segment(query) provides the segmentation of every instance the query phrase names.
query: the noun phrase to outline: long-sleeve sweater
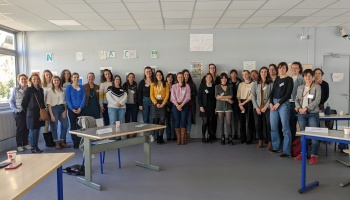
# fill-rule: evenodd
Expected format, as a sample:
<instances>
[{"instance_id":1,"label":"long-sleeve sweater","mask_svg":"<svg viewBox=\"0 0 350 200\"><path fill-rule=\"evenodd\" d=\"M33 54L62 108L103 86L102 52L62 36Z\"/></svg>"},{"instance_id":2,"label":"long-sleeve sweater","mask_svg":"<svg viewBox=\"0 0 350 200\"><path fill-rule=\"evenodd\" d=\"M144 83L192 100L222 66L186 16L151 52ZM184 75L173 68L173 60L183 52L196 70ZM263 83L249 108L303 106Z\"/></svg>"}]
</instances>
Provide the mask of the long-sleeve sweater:
<instances>
[{"instance_id":1,"label":"long-sleeve sweater","mask_svg":"<svg viewBox=\"0 0 350 200\"><path fill-rule=\"evenodd\" d=\"M164 88L162 83L160 81L157 86L153 83L151 84L150 93L150 98L153 104L157 104L157 95L161 95L162 103L164 105L166 104L169 99L169 94L170 86L166 81L166 87Z\"/></svg>"},{"instance_id":2,"label":"long-sleeve sweater","mask_svg":"<svg viewBox=\"0 0 350 200\"><path fill-rule=\"evenodd\" d=\"M281 78L279 76L275 79L274 83L273 88L270 94L270 103L274 104L273 98L274 100L274 94L277 86L278 87L279 87L281 92L281 96L279 102L278 102L280 105L284 103L286 101L290 99L292 93L293 87L293 80L292 78L287 76L287 77L284 78L286 83L286 84L281 85L280 82Z\"/></svg>"},{"instance_id":3,"label":"long-sleeve sweater","mask_svg":"<svg viewBox=\"0 0 350 200\"><path fill-rule=\"evenodd\" d=\"M295 107L298 108L302 108L303 102L303 96L308 99L308 104L306 107L308 112L311 113L318 113L319 111L319 106L321 98L321 94L322 94L320 85L315 83L311 86L313 87L307 92L309 93L304 96L305 90L305 85L302 85L298 87L297 93L295 101Z\"/></svg>"},{"instance_id":4,"label":"long-sleeve sweater","mask_svg":"<svg viewBox=\"0 0 350 200\"><path fill-rule=\"evenodd\" d=\"M106 97L108 104L107 106L113 108L126 108L126 104L125 106L127 99L127 92L122 88L117 88L113 86L108 87ZM120 105L121 103L121 107L117 107L117 101Z\"/></svg>"},{"instance_id":5,"label":"long-sleeve sweater","mask_svg":"<svg viewBox=\"0 0 350 200\"><path fill-rule=\"evenodd\" d=\"M80 84L78 89L73 88L73 86L72 85L68 85L66 88L66 102L70 110L77 109L79 108L82 109L84 108L86 98L85 94L85 90L83 86L81 85Z\"/></svg>"}]
</instances>

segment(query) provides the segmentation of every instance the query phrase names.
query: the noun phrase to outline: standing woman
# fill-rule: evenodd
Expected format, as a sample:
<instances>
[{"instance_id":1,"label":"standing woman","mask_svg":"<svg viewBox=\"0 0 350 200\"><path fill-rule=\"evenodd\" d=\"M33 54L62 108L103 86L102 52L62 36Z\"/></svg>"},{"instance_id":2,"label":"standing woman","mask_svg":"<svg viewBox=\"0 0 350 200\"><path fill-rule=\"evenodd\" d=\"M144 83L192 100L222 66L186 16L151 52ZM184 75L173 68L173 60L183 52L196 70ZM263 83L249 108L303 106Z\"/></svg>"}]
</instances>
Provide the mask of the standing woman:
<instances>
[{"instance_id":1,"label":"standing woman","mask_svg":"<svg viewBox=\"0 0 350 200\"><path fill-rule=\"evenodd\" d=\"M165 116L166 108L165 106L169 98L169 92L170 86L164 79L163 73L161 70L157 70L156 73L156 77L155 82L151 84L150 93L150 97L153 104L151 108L151 116L153 119L153 124L157 124L164 125L165 123ZM163 136L164 130L165 129L160 129L162 130L156 130L157 144L164 144Z\"/></svg>"},{"instance_id":2,"label":"standing woman","mask_svg":"<svg viewBox=\"0 0 350 200\"><path fill-rule=\"evenodd\" d=\"M71 84L72 80L71 79L71 74L70 70L66 69L64 69L61 73L60 80L61 78L61 87L66 88L66 86Z\"/></svg>"},{"instance_id":3,"label":"standing woman","mask_svg":"<svg viewBox=\"0 0 350 200\"><path fill-rule=\"evenodd\" d=\"M233 102L232 106L233 108L233 112L232 116L233 120L234 134L233 139L237 140L238 138L239 140L238 133L238 129L240 121L240 111L238 103L237 94L238 87L239 85L242 81L241 79L237 77L238 73L236 69L232 69L230 72L230 79L229 81L232 86L233 91L232 94L233 95L232 98Z\"/></svg>"},{"instance_id":4,"label":"standing woman","mask_svg":"<svg viewBox=\"0 0 350 200\"><path fill-rule=\"evenodd\" d=\"M325 107L324 105L327 100L328 100L329 96L329 85L326 81L322 80L322 75L323 77L324 73L321 68L318 68L314 69L314 75L315 79L314 82L320 85L321 89L321 98L319 106L320 110L322 110L324 112Z\"/></svg>"},{"instance_id":5,"label":"standing woman","mask_svg":"<svg viewBox=\"0 0 350 200\"><path fill-rule=\"evenodd\" d=\"M16 123L16 135L17 151L22 152L22 151L31 149L31 148L28 144L28 136L29 132L27 128L26 121L26 114L21 104L24 96L24 93L28 86L28 77L24 74L20 74L17 76L18 86L12 89L10 96L9 102L11 110L13 113L14 118Z\"/></svg>"},{"instance_id":6,"label":"standing woman","mask_svg":"<svg viewBox=\"0 0 350 200\"><path fill-rule=\"evenodd\" d=\"M291 97L290 102L290 122L289 122L292 138L292 142L294 141L296 133L296 126L298 118L297 115L298 114L295 110L295 100L297 92L297 90L299 86L304 84L305 83L302 75L303 70L302 66L300 62L293 62L291 66L292 75L293 81L293 88Z\"/></svg>"},{"instance_id":7,"label":"standing woman","mask_svg":"<svg viewBox=\"0 0 350 200\"><path fill-rule=\"evenodd\" d=\"M126 90L127 94L126 110L125 117L125 123L133 122L137 122L137 117L139 108L138 107L138 99L137 95L138 93L137 88L137 84L135 81L135 75L134 73L130 73L127 75L127 79L129 79L123 84L123 88ZM137 134L133 135L136 136L136 135Z\"/></svg>"},{"instance_id":8,"label":"standing woman","mask_svg":"<svg viewBox=\"0 0 350 200\"><path fill-rule=\"evenodd\" d=\"M266 132L266 138L269 142L268 144L268 148L270 151L272 147L271 138L270 113L269 108L270 99L269 96L271 92L273 85L271 78L269 75L268 68L263 66L259 71L259 76L257 81L253 83L252 90L251 89L252 95L253 112L254 116L255 128L257 132L259 142L258 143L258 148L263 148L263 130L267 131Z\"/></svg>"},{"instance_id":9,"label":"standing woman","mask_svg":"<svg viewBox=\"0 0 350 200\"><path fill-rule=\"evenodd\" d=\"M108 108L107 104L108 104L106 97L106 93L108 88L111 86L112 86L112 80L113 76L112 72L108 69L105 69L101 77L101 82L99 92L99 99L100 109L102 113L103 117L104 124L105 126L109 125L110 121L109 117Z\"/></svg>"},{"instance_id":10,"label":"standing woman","mask_svg":"<svg viewBox=\"0 0 350 200\"><path fill-rule=\"evenodd\" d=\"M144 70L144 76L143 80L140 81L138 88L138 94L139 110L143 111L142 112L143 120L144 123L152 123L152 120L150 116L150 112L152 104L150 97L150 86L153 82L154 81L154 77L151 66L150 68L148 65ZM155 131L151 131L150 140L152 143L154 140L154 136L153 138L154 132Z\"/></svg>"},{"instance_id":11,"label":"standing woman","mask_svg":"<svg viewBox=\"0 0 350 200\"><path fill-rule=\"evenodd\" d=\"M72 84L67 86L66 89L66 102L68 106L68 113L70 124L70 130L76 130L80 128L77 124L77 118L82 115L82 112L85 104L86 98L86 92L83 86L79 84L79 74L75 72L75 73L72 74ZM71 134L74 149L78 149L79 147L80 139L81 138L74 134Z\"/></svg>"},{"instance_id":12,"label":"standing woman","mask_svg":"<svg viewBox=\"0 0 350 200\"><path fill-rule=\"evenodd\" d=\"M52 128L53 141L55 142L55 148L57 149L66 148L70 148L70 146L66 145L65 141L66 139L66 134L68 129L67 106L65 98L65 93L62 87L61 86L61 81L59 77L55 75L52 79L52 87L51 89L47 91L47 95L46 104L47 104L50 116L50 125ZM60 140L58 140L58 132L57 134L58 121L60 121L61 125L61 129Z\"/></svg>"},{"instance_id":13,"label":"standing woman","mask_svg":"<svg viewBox=\"0 0 350 200\"><path fill-rule=\"evenodd\" d=\"M174 119L172 115L171 110L173 106L173 104L169 99L166 104L166 116L165 121L166 119L166 129L167 141L174 140L176 140L176 136L174 126ZM170 73L166 76L166 80L169 85L170 88L169 93L169 97L171 97L171 88L174 83L174 75L171 73Z\"/></svg>"},{"instance_id":14,"label":"standing woman","mask_svg":"<svg viewBox=\"0 0 350 200\"><path fill-rule=\"evenodd\" d=\"M52 74L50 70L44 70L43 74L42 75L42 87L44 91L44 99L45 103L47 99L47 91L52 88L52 85L51 80L53 75ZM51 120L47 120L46 122L45 120L45 124L43 132L44 139L47 147L54 147L55 145L54 141L53 140L52 132L49 130L52 129L51 125L49 129L50 121Z\"/></svg>"},{"instance_id":15,"label":"standing woman","mask_svg":"<svg viewBox=\"0 0 350 200\"><path fill-rule=\"evenodd\" d=\"M110 121L109 124L115 124L117 120L121 122L119 123L124 123L126 109L127 93L122 87L121 85L122 81L120 76L119 75L115 75L113 81L114 79L112 86L108 87L106 95L107 100L108 104L108 112Z\"/></svg>"},{"instance_id":16,"label":"standing woman","mask_svg":"<svg viewBox=\"0 0 350 200\"><path fill-rule=\"evenodd\" d=\"M306 127L319 127L319 106L321 99L321 87L318 83L313 83L314 72L310 69L306 69L303 74L305 84L298 87L295 103L296 106L295 109L298 113L298 119L300 131L304 131ZM319 140L312 140L311 158L310 159L309 164L313 165L318 163L318 156ZM294 158L296 160L301 160L302 156L301 153Z\"/></svg>"},{"instance_id":17,"label":"standing woman","mask_svg":"<svg viewBox=\"0 0 350 200\"><path fill-rule=\"evenodd\" d=\"M220 77L221 81L221 84L215 86L216 109L217 114L218 113L221 130L221 144L225 146L225 139L224 122L224 118L226 118L226 127L228 134L228 144L232 144L233 146L232 129L231 123L232 113L232 102L233 104L232 95L232 85L228 83L228 77L226 73L221 73Z\"/></svg>"},{"instance_id":18,"label":"standing woman","mask_svg":"<svg viewBox=\"0 0 350 200\"><path fill-rule=\"evenodd\" d=\"M21 104L23 109L26 113L26 117L27 127L29 130L29 134L31 146L31 152L34 153L39 153L43 152L38 146L38 142L40 130L41 127L45 125L45 121L40 121L40 108L44 109L45 107L44 94L42 87L41 89L41 82L40 78L38 74L33 73L29 78L30 86L25 90L23 99Z\"/></svg>"},{"instance_id":19,"label":"standing woman","mask_svg":"<svg viewBox=\"0 0 350 200\"><path fill-rule=\"evenodd\" d=\"M216 84L217 85L221 83L220 77L217 74L217 69L215 64L211 63L210 63L208 67L209 67L209 73L212 75L214 83L214 89ZM217 128L217 116L216 114L213 118L212 123L213 121L212 128L212 133L210 133L211 139L213 140L217 140L216 134ZM202 83L204 81L205 81L203 77Z\"/></svg>"},{"instance_id":20,"label":"standing woman","mask_svg":"<svg viewBox=\"0 0 350 200\"><path fill-rule=\"evenodd\" d=\"M238 87L237 94L237 98L239 102L240 114L240 131L241 135L240 139L240 143L252 144L253 136L254 119L253 116L253 106L251 100L252 96L251 89L253 85L253 83L250 78L250 73L247 69L242 71L243 82L240 83Z\"/></svg>"},{"instance_id":21,"label":"standing woman","mask_svg":"<svg viewBox=\"0 0 350 200\"><path fill-rule=\"evenodd\" d=\"M100 112L99 99L98 101L99 95L99 89L100 87L94 83L95 77L94 73L93 72L89 72L87 76L88 83L85 84L84 87L86 93L85 98L86 99L85 102L84 113L82 113L86 116L91 116L95 118L96 119L100 118Z\"/></svg>"},{"instance_id":22,"label":"standing woman","mask_svg":"<svg viewBox=\"0 0 350 200\"><path fill-rule=\"evenodd\" d=\"M190 86L184 82L184 76L182 72L177 73L177 83L172 86L171 93L171 101L173 105L172 111L175 123L175 125L174 125L177 138L177 142L178 146L180 144L184 145L185 144L186 122L186 117L188 110L187 102L191 100L191 95Z\"/></svg>"},{"instance_id":23,"label":"standing woman","mask_svg":"<svg viewBox=\"0 0 350 200\"><path fill-rule=\"evenodd\" d=\"M205 82L201 82L199 89L198 102L200 109L200 117L202 117L202 143L211 143L210 133L212 133L212 122L215 115L215 106L216 102L215 95L215 89L213 83L213 78L211 74L207 73L205 76ZM206 132L208 133L206 137Z\"/></svg>"},{"instance_id":24,"label":"standing woman","mask_svg":"<svg viewBox=\"0 0 350 200\"><path fill-rule=\"evenodd\" d=\"M188 70L187 69L183 70L183 71L185 82L185 83L189 85L191 90L191 99L188 103L188 113L187 117L186 136L186 140L189 141L190 141L190 136L191 128L192 124L196 124L196 118L195 114L196 110L196 103L197 89L195 84Z\"/></svg>"},{"instance_id":25,"label":"standing woman","mask_svg":"<svg viewBox=\"0 0 350 200\"><path fill-rule=\"evenodd\" d=\"M280 146L280 139L278 126L280 120L282 124L282 130L284 138L283 147L283 153L279 156L284 157L291 157L291 133L289 124L290 110L290 104L289 100L291 96L293 88L293 79L285 74L288 70L288 64L284 62L278 63L278 72L279 76L276 79L274 83L273 88L270 94L270 113L271 133L272 149L271 151L276 153L279 152Z\"/></svg>"}]
</instances>

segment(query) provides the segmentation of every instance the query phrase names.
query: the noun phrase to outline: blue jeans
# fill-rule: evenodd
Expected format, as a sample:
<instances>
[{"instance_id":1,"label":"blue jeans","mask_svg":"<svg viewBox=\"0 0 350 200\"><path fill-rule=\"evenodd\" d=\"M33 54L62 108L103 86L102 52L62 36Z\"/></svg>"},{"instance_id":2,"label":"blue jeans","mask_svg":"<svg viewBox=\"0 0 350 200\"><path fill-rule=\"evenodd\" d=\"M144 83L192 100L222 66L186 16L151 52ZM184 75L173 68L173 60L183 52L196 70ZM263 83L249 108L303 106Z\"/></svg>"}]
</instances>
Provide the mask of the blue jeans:
<instances>
[{"instance_id":1,"label":"blue jeans","mask_svg":"<svg viewBox=\"0 0 350 200\"><path fill-rule=\"evenodd\" d=\"M186 117L188 112L188 108L186 103L182 108L182 110L180 111L177 109L175 105L173 105L172 112L174 119L174 127L177 128L186 128L186 119L187 119Z\"/></svg>"},{"instance_id":2,"label":"blue jeans","mask_svg":"<svg viewBox=\"0 0 350 200\"><path fill-rule=\"evenodd\" d=\"M291 155L291 133L289 124L290 110L290 103L291 102L287 101L282 104L281 104L277 110L271 110L270 113L271 133L271 138L273 149L274 150L279 150L280 148L280 139L279 132L278 128L279 120L281 120L284 139L283 144L283 153L289 155ZM279 99L273 99L273 103L274 105L279 102Z\"/></svg>"},{"instance_id":3,"label":"blue jeans","mask_svg":"<svg viewBox=\"0 0 350 200\"><path fill-rule=\"evenodd\" d=\"M40 127L39 129L29 129L29 133L30 143L32 147L37 147L38 143L39 135L40 131Z\"/></svg>"},{"instance_id":4,"label":"blue jeans","mask_svg":"<svg viewBox=\"0 0 350 200\"><path fill-rule=\"evenodd\" d=\"M137 117L139 109L137 104L126 104L125 122L126 123L133 122L137 122ZM130 119L131 117L131 121Z\"/></svg>"},{"instance_id":5,"label":"blue jeans","mask_svg":"<svg viewBox=\"0 0 350 200\"><path fill-rule=\"evenodd\" d=\"M192 122L192 113L189 109L187 116L186 115L187 118L186 133L190 134L191 130Z\"/></svg>"},{"instance_id":6,"label":"blue jeans","mask_svg":"<svg viewBox=\"0 0 350 200\"><path fill-rule=\"evenodd\" d=\"M306 126L311 127L319 127L319 114L317 113L309 113L307 114L298 114L298 118L299 126L301 131L304 131ZM312 140L312 145L311 154L316 156L318 155L319 141L320 140Z\"/></svg>"},{"instance_id":7,"label":"blue jeans","mask_svg":"<svg viewBox=\"0 0 350 200\"><path fill-rule=\"evenodd\" d=\"M152 104L153 106L151 99L150 101L150 97L143 97L143 101L142 104L143 108L142 112L143 120L144 123L151 123L152 125L153 121L153 118L150 117L150 112ZM155 134L155 131L150 131L150 134L153 135Z\"/></svg>"},{"instance_id":8,"label":"blue jeans","mask_svg":"<svg viewBox=\"0 0 350 200\"><path fill-rule=\"evenodd\" d=\"M64 118L62 118L62 114L65 110L65 106L63 105L57 105L51 107L55 120L54 122L50 121L50 125L52 129L52 133L53 139L54 141L58 141L57 126L58 128L58 121L60 121L61 125L61 129L60 140L64 140L66 139L66 135L68 128L68 115L66 112L66 117Z\"/></svg>"},{"instance_id":9,"label":"blue jeans","mask_svg":"<svg viewBox=\"0 0 350 200\"><path fill-rule=\"evenodd\" d=\"M116 121L120 121L120 123L124 123L126 108L118 108L108 107L108 112L110 125L115 124Z\"/></svg>"}]
</instances>

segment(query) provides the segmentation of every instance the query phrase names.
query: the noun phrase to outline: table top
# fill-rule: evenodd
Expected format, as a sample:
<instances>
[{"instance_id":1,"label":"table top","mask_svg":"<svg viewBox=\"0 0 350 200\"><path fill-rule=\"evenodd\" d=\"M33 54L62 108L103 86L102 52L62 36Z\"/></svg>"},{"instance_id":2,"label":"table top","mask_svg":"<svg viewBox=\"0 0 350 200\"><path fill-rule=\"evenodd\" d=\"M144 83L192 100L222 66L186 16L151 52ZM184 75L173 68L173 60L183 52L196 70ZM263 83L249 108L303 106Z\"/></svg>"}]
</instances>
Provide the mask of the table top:
<instances>
[{"instance_id":1,"label":"table top","mask_svg":"<svg viewBox=\"0 0 350 200\"><path fill-rule=\"evenodd\" d=\"M335 130L329 130L328 133L316 132L312 132L300 131L295 134L298 136L305 135L310 136L314 136L333 139L338 139L350 141L350 135L345 135L343 130L339 131Z\"/></svg>"},{"instance_id":2,"label":"table top","mask_svg":"<svg viewBox=\"0 0 350 200\"><path fill-rule=\"evenodd\" d=\"M320 116L319 118L320 120L325 119L332 119L343 120L341 119L346 120L350 120L350 115L342 115L336 114L332 114L330 115Z\"/></svg>"},{"instance_id":3,"label":"table top","mask_svg":"<svg viewBox=\"0 0 350 200\"><path fill-rule=\"evenodd\" d=\"M76 130L70 131L70 134L75 134L81 137L84 137L92 139L104 139L121 136L133 134L143 132L165 128L167 127L164 125L149 124L134 122L130 122L132 123L122 123L118 129L116 129L116 125L112 125L101 127L99 127L89 128L83 131L81 130ZM97 130L105 129L108 128L112 128L112 132L99 135L95 134ZM139 126L141 127L136 127Z\"/></svg>"},{"instance_id":4,"label":"table top","mask_svg":"<svg viewBox=\"0 0 350 200\"><path fill-rule=\"evenodd\" d=\"M22 154L16 156L16 162L22 162L22 165L16 169L10 170L0 169L0 189L1 199L17 199L20 197L32 188L38 183L50 174L75 155L75 153L52 153L48 154L44 153L38 154Z\"/></svg>"}]
</instances>

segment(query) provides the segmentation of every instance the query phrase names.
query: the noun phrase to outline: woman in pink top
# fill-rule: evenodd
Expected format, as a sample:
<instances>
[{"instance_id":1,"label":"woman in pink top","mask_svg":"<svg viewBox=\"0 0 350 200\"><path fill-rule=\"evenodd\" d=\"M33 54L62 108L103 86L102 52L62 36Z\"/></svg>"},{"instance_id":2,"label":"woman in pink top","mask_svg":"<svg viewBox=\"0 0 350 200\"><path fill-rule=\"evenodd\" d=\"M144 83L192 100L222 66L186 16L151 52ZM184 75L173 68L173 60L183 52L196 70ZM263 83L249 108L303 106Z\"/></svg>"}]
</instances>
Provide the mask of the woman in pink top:
<instances>
[{"instance_id":1,"label":"woman in pink top","mask_svg":"<svg viewBox=\"0 0 350 200\"><path fill-rule=\"evenodd\" d=\"M187 103L191 98L191 92L190 87L189 85L185 83L184 76L182 72L177 73L177 83L173 85L172 84L171 101L173 104L172 112L173 114L175 125L174 123L175 130L177 137L177 144L185 144L186 123L187 117L188 108Z\"/></svg>"}]
</instances>

